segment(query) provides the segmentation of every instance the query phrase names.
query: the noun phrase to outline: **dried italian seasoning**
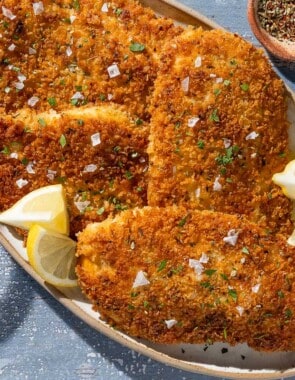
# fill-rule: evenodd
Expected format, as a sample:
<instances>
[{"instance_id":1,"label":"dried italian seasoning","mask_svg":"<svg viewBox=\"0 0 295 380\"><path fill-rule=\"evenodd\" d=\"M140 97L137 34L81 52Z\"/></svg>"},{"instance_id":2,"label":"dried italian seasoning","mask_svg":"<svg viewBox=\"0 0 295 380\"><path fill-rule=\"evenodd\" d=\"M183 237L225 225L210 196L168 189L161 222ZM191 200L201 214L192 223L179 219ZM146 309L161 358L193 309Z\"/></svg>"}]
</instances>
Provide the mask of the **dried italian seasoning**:
<instances>
[{"instance_id":1,"label":"dried italian seasoning","mask_svg":"<svg viewBox=\"0 0 295 380\"><path fill-rule=\"evenodd\" d=\"M258 15L259 21L262 27L275 38L286 41L287 40L295 42L295 0L258 0Z\"/></svg>"}]
</instances>

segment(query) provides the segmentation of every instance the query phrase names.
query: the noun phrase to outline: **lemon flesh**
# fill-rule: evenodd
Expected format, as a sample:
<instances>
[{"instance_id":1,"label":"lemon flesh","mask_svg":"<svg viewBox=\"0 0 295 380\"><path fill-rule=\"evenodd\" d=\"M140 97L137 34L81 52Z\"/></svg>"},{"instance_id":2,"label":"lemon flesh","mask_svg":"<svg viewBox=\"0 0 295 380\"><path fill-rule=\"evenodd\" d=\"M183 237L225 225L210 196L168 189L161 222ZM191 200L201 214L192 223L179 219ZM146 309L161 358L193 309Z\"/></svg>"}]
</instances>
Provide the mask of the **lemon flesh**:
<instances>
[{"instance_id":1,"label":"lemon flesh","mask_svg":"<svg viewBox=\"0 0 295 380\"><path fill-rule=\"evenodd\" d=\"M33 224L37 224L56 232L68 235L69 233L69 219L66 206L65 193L62 185L58 184L56 185L52 185L40 188L29 193L22 198L9 209L0 214L0 223L6 224L23 229L28 230Z\"/></svg>"},{"instance_id":2,"label":"lemon flesh","mask_svg":"<svg viewBox=\"0 0 295 380\"><path fill-rule=\"evenodd\" d=\"M33 225L29 231L27 242L27 251L29 262L35 271L40 275L43 280L52 285L60 287L73 287L77 286L77 280L75 272L76 259L75 254L76 246L76 242L64 235L46 229L39 225Z\"/></svg>"},{"instance_id":3,"label":"lemon flesh","mask_svg":"<svg viewBox=\"0 0 295 380\"><path fill-rule=\"evenodd\" d=\"M293 200L295 199L295 160L291 160L286 166L283 172L274 174L272 178L273 182L281 187L284 194L284 195Z\"/></svg>"}]
</instances>

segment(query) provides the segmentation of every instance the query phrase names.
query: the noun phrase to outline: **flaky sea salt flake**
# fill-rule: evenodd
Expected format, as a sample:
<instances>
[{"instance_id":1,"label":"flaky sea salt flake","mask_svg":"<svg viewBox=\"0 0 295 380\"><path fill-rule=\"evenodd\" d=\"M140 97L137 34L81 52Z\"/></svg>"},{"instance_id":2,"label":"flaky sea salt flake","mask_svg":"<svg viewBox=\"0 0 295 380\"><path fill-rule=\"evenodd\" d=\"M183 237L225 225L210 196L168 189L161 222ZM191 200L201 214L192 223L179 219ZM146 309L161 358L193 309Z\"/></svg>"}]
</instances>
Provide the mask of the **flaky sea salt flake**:
<instances>
[{"instance_id":1,"label":"flaky sea salt flake","mask_svg":"<svg viewBox=\"0 0 295 380\"><path fill-rule=\"evenodd\" d=\"M198 260L202 263L208 263L209 259L209 256L205 253L203 252L200 259Z\"/></svg>"},{"instance_id":2,"label":"flaky sea salt flake","mask_svg":"<svg viewBox=\"0 0 295 380\"><path fill-rule=\"evenodd\" d=\"M34 107L39 101L40 100L39 97L35 96L33 96L27 100L29 101L27 102L30 107Z\"/></svg>"},{"instance_id":3,"label":"flaky sea salt flake","mask_svg":"<svg viewBox=\"0 0 295 380\"><path fill-rule=\"evenodd\" d=\"M237 306L236 309L238 312L240 316L242 316L244 312L244 307L240 306Z\"/></svg>"},{"instance_id":4,"label":"flaky sea salt flake","mask_svg":"<svg viewBox=\"0 0 295 380\"><path fill-rule=\"evenodd\" d=\"M256 285L252 287L252 292L254 293L258 293L258 292L260 288L260 284L256 284Z\"/></svg>"},{"instance_id":5,"label":"flaky sea salt flake","mask_svg":"<svg viewBox=\"0 0 295 380\"><path fill-rule=\"evenodd\" d=\"M13 42L10 46L9 44L8 50L12 52L13 51L15 50L16 46Z\"/></svg>"},{"instance_id":6,"label":"flaky sea salt flake","mask_svg":"<svg viewBox=\"0 0 295 380\"><path fill-rule=\"evenodd\" d=\"M31 55L35 55L37 53L36 49L35 49L31 47L29 47L28 51L30 56Z\"/></svg>"},{"instance_id":7,"label":"flaky sea salt flake","mask_svg":"<svg viewBox=\"0 0 295 380\"><path fill-rule=\"evenodd\" d=\"M196 275L200 276L203 272L204 271L204 267L200 261L195 259L189 259L189 267L193 269L194 269L194 270L196 274Z\"/></svg>"},{"instance_id":8,"label":"flaky sea salt flake","mask_svg":"<svg viewBox=\"0 0 295 380\"><path fill-rule=\"evenodd\" d=\"M165 320L165 323L168 329L172 328L172 327L178 323L177 320L173 319L169 319L171 320Z\"/></svg>"},{"instance_id":9,"label":"flaky sea salt flake","mask_svg":"<svg viewBox=\"0 0 295 380\"><path fill-rule=\"evenodd\" d=\"M250 133L246 136L246 138L244 139L249 140L254 140L260 135L254 131Z\"/></svg>"},{"instance_id":10,"label":"flaky sea salt flake","mask_svg":"<svg viewBox=\"0 0 295 380\"><path fill-rule=\"evenodd\" d=\"M225 149L229 148L231 146L232 142L231 140L227 138L223 138L224 145Z\"/></svg>"},{"instance_id":11,"label":"flaky sea salt flake","mask_svg":"<svg viewBox=\"0 0 295 380\"><path fill-rule=\"evenodd\" d=\"M3 6L2 7L2 11L3 15L11 20L14 20L16 17L17 16L13 14L11 10Z\"/></svg>"},{"instance_id":12,"label":"flaky sea salt flake","mask_svg":"<svg viewBox=\"0 0 295 380\"><path fill-rule=\"evenodd\" d=\"M100 133L98 132L92 135L91 136L91 142L92 146L96 146L100 144L101 144L101 140Z\"/></svg>"},{"instance_id":13,"label":"flaky sea salt flake","mask_svg":"<svg viewBox=\"0 0 295 380\"><path fill-rule=\"evenodd\" d=\"M33 162L29 162L27 166L26 167L26 171L30 174L35 174L35 171L33 167L34 163Z\"/></svg>"},{"instance_id":14,"label":"flaky sea salt flake","mask_svg":"<svg viewBox=\"0 0 295 380\"><path fill-rule=\"evenodd\" d=\"M202 58L203 57L199 56L195 59L194 66L197 68L201 67L202 63Z\"/></svg>"},{"instance_id":15,"label":"flaky sea salt flake","mask_svg":"<svg viewBox=\"0 0 295 380\"><path fill-rule=\"evenodd\" d=\"M69 17L71 24L75 21L77 17L74 15L72 15Z\"/></svg>"},{"instance_id":16,"label":"flaky sea salt flake","mask_svg":"<svg viewBox=\"0 0 295 380\"><path fill-rule=\"evenodd\" d=\"M184 92L187 93L189 89L190 78L188 76L182 80L181 83L181 87Z\"/></svg>"},{"instance_id":17,"label":"flaky sea salt flake","mask_svg":"<svg viewBox=\"0 0 295 380\"><path fill-rule=\"evenodd\" d=\"M136 288L142 286L151 284L150 283L150 281L146 278L146 274L141 269L137 274L135 280L134 280L132 288Z\"/></svg>"},{"instance_id":18,"label":"flaky sea salt flake","mask_svg":"<svg viewBox=\"0 0 295 380\"><path fill-rule=\"evenodd\" d=\"M54 180L55 177L57 173L56 171L49 169L47 171L47 175L46 175L49 180Z\"/></svg>"},{"instance_id":19,"label":"flaky sea salt flake","mask_svg":"<svg viewBox=\"0 0 295 380\"><path fill-rule=\"evenodd\" d=\"M235 229L231 229L230 231L229 229L227 236L223 238L223 240L224 242L229 244L233 246L235 246L236 245L239 233Z\"/></svg>"},{"instance_id":20,"label":"flaky sea salt flake","mask_svg":"<svg viewBox=\"0 0 295 380\"><path fill-rule=\"evenodd\" d=\"M213 191L220 191L222 190L222 186L219 182L220 176L217 176L215 179L213 186Z\"/></svg>"},{"instance_id":21,"label":"flaky sea salt flake","mask_svg":"<svg viewBox=\"0 0 295 380\"><path fill-rule=\"evenodd\" d=\"M84 168L83 172L90 173L95 172L97 169L97 165L93 164L88 164L90 165L86 165Z\"/></svg>"},{"instance_id":22,"label":"flaky sea salt flake","mask_svg":"<svg viewBox=\"0 0 295 380\"><path fill-rule=\"evenodd\" d=\"M68 46L66 50L66 54L69 58L72 54L72 50L70 46Z\"/></svg>"},{"instance_id":23,"label":"flaky sea salt flake","mask_svg":"<svg viewBox=\"0 0 295 380\"><path fill-rule=\"evenodd\" d=\"M40 2L36 2L32 4L33 6L33 10L35 15L39 15L43 13L44 11L44 6L42 1L38 1Z\"/></svg>"},{"instance_id":24,"label":"flaky sea salt flake","mask_svg":"<svg viewBox=\"0 0 295 380\"><path fill-rule=\"evenodd\" d=\"M198 117L193 117L189 119L188 120L188 127L192 128L195 127L198 122L199 122L200 118Z\"/></svg>"},{"instance_id":25,"label":"flaky sea salt flake","mask_svg":"<svg viewBox=\"0 0 295 380\"><path fill-rule=\"evenodd\" d=\"M18 153L16 152L12 152L9 157L14 159L18 159Z\"/></svg>"},{"instance_id":26,"label":"flaky sea salt flake","mask_svg":"<svg viewBox=\"0 0 295 380\"><path fill-rule=\"evenodd\" d=\"M84 99L84 95L80 92L77 92L72 96L71 100L82 100Z\"/></svg>"},{"instance_id":27,"label":"flaky sea salt flake","mask_svg":"<svg viewBox=\"0 0 295 380\"><path fill-rule=\"evenodd\" d=\"M18 90L22 90L24 87L24 83L22 82L14 82L14 87Z\"/></svg>"},{"instance_id":28,"label":"flaky sea salt flake","mask_svg":"<svg viewBox=\"0 0 295 380\"><path fill-rule=\"evenodd\" d=\"M116 77L120 75L120 71L118 66L117 64L114 64L110 65L107 69L108 73L110 78L112 78Z\"/></svg>"},{"instance_id":29,"label":"flaky sea salt flake","mask_svg":"<svg viewBox=\"0 0 295 380\"><path fill-rule=\"evenodd\" d=\"M101 11L105 13L109 12L108 11L108 3L103 3L102 8L101 6Z\"/></svg>"},{"instance_id":30,"label":"flaky sea salt flake","mask_svg":"<svg viewBox=\"0 0 295 380\"><path fill-rule=\"evenodd\" d=\"M28 184L29 182L26 180L21 178L17 180L16 183L17 187L21 189L22 188Z\"/></svg>"}]
</instances>

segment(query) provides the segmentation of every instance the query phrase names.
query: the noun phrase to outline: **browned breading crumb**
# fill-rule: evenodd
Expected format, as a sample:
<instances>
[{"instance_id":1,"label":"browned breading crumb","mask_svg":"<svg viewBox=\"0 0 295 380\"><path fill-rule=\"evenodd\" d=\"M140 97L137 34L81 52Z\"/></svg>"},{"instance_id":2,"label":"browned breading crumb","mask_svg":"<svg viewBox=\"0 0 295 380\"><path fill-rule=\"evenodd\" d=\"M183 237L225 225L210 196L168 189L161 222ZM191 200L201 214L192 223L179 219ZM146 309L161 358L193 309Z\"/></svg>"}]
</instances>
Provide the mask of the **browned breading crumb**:
<instances>
[{"instance_id":1,"label":"browned breading crumb","mask_svg":"<svg viewBox=\"0 0 295 380\"><path fill-rule=\"evenodd\" d=\"M0 131L2 151L0 155L0 175L1 179L0 196L0 210L4 210L10 207L25 194L40 187L52 184L62 183L66 191L70 221L71 237L81 230L90 222L103 220L108 214L117 212L129 208L146 205L147 170L148 160L146 152L148 135L146 125L139 125L120 109L111 105L106 105L89 108L81 108L59 113L45 113L36 115L28 113L19 115L20 120L16 121L9 117L0 119Z\"/></svg>"},{"instance_id":2,"label":"browned breading crumb","mask_svg":"<svg viewBox=\"0 0 295 380\"><path fill-rule=\"evenodd\" d=\"M148 201L150 205L163 206L174 204L189 204L193 207L230 213L245 214L251 220L259 223L275 233L279 231L286 234L291 233L292 225L290 221L291 203L283 194L280 188L272 182L272 175L283 170L290 157L288 150L288 135L287 106L285 88L262 53L239 36L219 30L205 31L198 29L189 28L173 40L163 53L162 59L165 63L160 71L156 81L151 107L152 114L149 153L150 161L150 175L148 189Z\"/></svg>"},{"instance_id":3,"label":"browned breading crumb","mask_svg":"<svg viewBox=\"0 0 295 380\"><path fill-rule=\"evenodd\" d=\"M295 349L295 321L294 262L295 248L288 246L284 240L267 234L264 230L242 217L207 211L198 211L176 206L164 208L149 207L127 211L112 219L107 219L103 222L89 225L78 237L78 249L79 263L77 267L81 288L94 304L95 308L108 323L130 335L161 343L176 343L180 342L195 343L225 341L232 345L243 342L257 350L275 351L280 350L287 351Z\"/></svg>"},{"instance_id":4,"label":"browned breading crumb","mask_svg":"<svg viewBox=\"0 0 295 380\"><path fill-rule=\"evenodd\" d=\"M163 43L180 32L181 27L174 27L172 20L156 17L153 11L143 7L136 1L115 0L111 2L99 0L59 1L43 0L41 8L35 9L31 0L5 0L0 3L15 16L11 20L0 12L1 44L0 50L1 92L0 106L8 113L15 113L21 108L30 106L39 112L50 109L61 110L82 105L87 103L112 102L126 106L129 111L141 118L148 119L147 104L159 64L158 54ZM81 96L75 98L77 91Z\"/></svg>"}]
</instances>

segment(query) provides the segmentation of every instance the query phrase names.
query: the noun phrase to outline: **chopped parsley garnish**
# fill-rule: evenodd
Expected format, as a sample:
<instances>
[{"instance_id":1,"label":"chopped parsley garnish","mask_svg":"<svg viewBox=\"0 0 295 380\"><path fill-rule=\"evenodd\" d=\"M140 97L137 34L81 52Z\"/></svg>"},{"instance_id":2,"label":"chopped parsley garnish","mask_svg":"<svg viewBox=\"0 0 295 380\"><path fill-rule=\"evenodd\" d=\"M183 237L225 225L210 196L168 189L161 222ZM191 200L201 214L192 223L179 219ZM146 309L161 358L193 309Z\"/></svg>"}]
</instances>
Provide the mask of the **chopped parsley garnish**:
<instances>
[{"instance_id":1,"label":"chopped parsley garnish","mask_svg":"<svg viewBox=\"0 0 295 380\"><path fill-rule=\"evenodd\" d=\"M62 148L64 148L66 146L67 142L66 138L64 134L63 133L60 137L59 142Z\"/></svg>"},{"instance_id":2,"label":"chopped parsley garnish","mask_svg":"<svg viewBox=\"0 0 295 380\"><path fill-rule=\"evenodd\" d=\"M286 309L285 312L285 317L286 319L290 319L292 316L293 315L292 310L288 309Z\"/></svg>"},{"instance_id":3,"label":"chopped parsley garnish","mask_svg":"<svg viewBox=\"0 0 295 380\"><path fill-rule=\"evenodd\" d=\"M210 120L218 123L220 120L218 113L218 110L216 109L214 109L211 114L209 118L210 118Z\"/></svg>"},{"instance_id":4,"label":"chopped parsley garnish","mask_svg":"<svg viewBox=\"0 0 295 380\"><path fill-rule=\"evenodd\" d=\"M200 285L204 288L209 289L211 291L214 289L210 282L208 281L204 281L206 282L200 282Z\"/></svg>"},{"instance_id":5,"label":"chopped parsley garnish","mask_svg":"<svg viewBox=\"0 0 295 380\"><path fill-rule=\"evenodd\" d=\"M32 131L30 127L29 126L25 126L24 129L24 133L31 133Z\"/></svg>"},{"instance_id":6,"label":"chopped parsley garnish","mask_svg":"<svg viewBox=\"0 0 295 380\"><path fill-rule=\"evenodd\" d=\"M126 171L125 176L128 180L131 180L133 178L133 174L129 171Z\"/></svg>"},{"instance_id":7,"label":"chopped parsley garnish","mask_svg":"<svg viewBox=\"0 0 295 380\"><path fill-rule=\"evenodd\" d=\"M214 91L214 95L217 96L221 93L221 90L219 89L215 89Z\"/></svg>"},{"instance_id":8,"label":"chopped parsley garnish","mask_svg":"<svg viewBox=\"0 0 295 380\"><path fill-rule=\"evenodd\" d=\"M78 105L79 101L79 99L71 99L70 101L71 105L76 106Z\"/></svg>"},{"instance_id":9,"label":"chopped parsley garnish","mask_svg":"<svg viewBox=\"0 0 295 380\"><path fill-rule=\"evenodd\" d=\"M249 252L249 251L247 247L245 245L242 249L242 253L247 254L248 256Z\"/></svg>"},{"instance_id":10,"label":"chopped parsley garnish","mask_svg":"<svg viewBox=\"0 0 295 380\"><path fill-rule=\"evenodd\" d=\"M104 94L100 94L99 97L99 98L101 101L105 101L106 100L106 96Z\"/></svg>"},{"instance_id":11,"label":"chopped parsley garnish","mask_svg":"<svg viewBox=\"0 0 295 380\"><path fill-rule=\"evenodd\" d=\"M235 301L237 301L237 294L236 290L232 289L229 289L228 291L228 295Z\"/></svg>"},{"instance_id":12,"label":"chopped parsley garnish","mask_svg":"<svg viewBox=\"0 0 295 380\"><path fill-rule=\"evenodd\" d=\"M182 227L186 224L187 220L187 216L186 216L180 220L178 224L179 227Z\"/></svg>"},{"instance_id":13,"label":"chopped parsley garnish","mask_svg":"<svg viewBox=\"0 0 295 380\"><path fill-rule=\"evenodd\" d=\"M80 9L80 5L79 0L72 0L72 6L75 10L79 10Z\"/></svg>"},{"instance_id":14,"label":"chopped parsley garnish","mask_svg":"<svg viewBox=\"0 0 295 380\"><path fill-rule=\"evenodd\" d=\"M115 146L113 149L114 152L117 153L121 150L121 147L119 146Z\"/></svg>"},{"instance_id":15,"label":"chopped parsley garnish","mask_svg":"<svg viewBox=\"0 0 295 380\"><path fill-rule=\"evenodd\" d=\"M25 156L21 161L23 165L26 165L24 166L28 165L29 161Z\"/></svg>"},{"instance_id":16,"label":"chopped parsley garnish","mask_svg":"<svg viewBox=\"0 0 295 380\"><path fill-rule=\"evenodd\" d=\"M82 85L76 85L75 87L76 91L77 91L81 92L82 90Z\"/></svg>"},{"instance_id":17,"label":"chopped parsley garnish","mask_svg":"<svg viewBox=\"0 0 295 380\"><path fill-rule=\"evenodd\" d=\"M79 126L83 126L84 125L84 121L82 119L78 119L77 122Z\"/></svg>"},{"instance_id":18,"label":"chopped parsley garnish","mask_svg":"<svg viewBox=\"0 0 295 380\"><path fill-rule=\"evenodd\" d=\"M105 209L106 208L102 207L98 209L97 212L98 215L102 215L104 213Z\"/></svg>"},{"instance_id":19,"label":"chopped parsley garnish","mask_svg":"<svg viewBox=\"0 0 295 380\"><path fill-rule=\"evenodd\" d=\"M216 273L217 270L213 269L208 269L207 271L206 269L204 273L208 276L210 277L211 276L215 273Z\"/></svg>"},{"instance_id":20,"label":"chopped parsley garnish","mask_svg":"<svg viewBox=\"0 0 295 380\"><path fill-rule=\"evenodd\" d=\"M116 16L120 16L122 14L123 10L120 8L116 8L114 12L116 15Z\"/></svg>"},{"instance_id":21,"label":"chopped parsley garnish","mask_svg":"<svg viewBox=\"0 0 295 380\"><path fill-rule=\"evenodd\" d=\"M231 163L233 163L232 162L234 158L234 154L239 151L239 148L236 146L232 146L228 148L226 148L226 154L224 155L219 155L216 159L217 164L220 165L225 166Z\"/></svg>"},{"instance_id":22,"label":"chopped parsley garnish","mask_svg":"<svg viewBox=\"0 0 295 380\"><path fill-rule=\"evenodd\" d=\"M204 149L205 144L203 140L199 140L197 143L198 148L200 149Z\"/></svg>"},{"instance_id":23,"label":"chopped parsley garnish","mask_svg":"<svg viewBox=\"0 0 295 380\"><path fill-rule=\"evenodd\" d=\"M249 84L245 83L242 83L240 86L241 89L245 92L247 92L249 89Z\"/></svg>"},{"instance_id":24,"label":"chopped parsley garnish","mask_svg":"<svg viewBox=\"0 0 295 380\"><path fill-rule=\"evenodd\" d=\"M46 126L46 122L43 118L39 118L38 121L39 124L43 127L45 127Z\"/></svg>"},{"instance_id":25,"label":"chopped parsley garnish","mask_svg":"<svg viewBox=\"0 0 295 380\"><path fill-rule=\"evenodd\" d=\"M183 266L181 265L179 265L175 268L170 269L170 272L174 274L178 274L179 273L183 270Z\"/></svg>"},{"instance_id":26,"label":"chopped parsley garnish","mask_svg":"<svg viewBox=\"0 0 295 380\"><path fill-rule=\"evenodd\" d=\"M138 118L135 120L135 124L138 125L142 125L143 124L143 120L139 118Z\"/></svg>"},{"instance_id":27,"label":"chopped parsley garnish","mask_svg":"<svg viewBox=\"0 0 295 380\"><path fill-rule=\"evenodd\" d=\"M57 105L57 102L55 98L53 97L49 97L47 100L50 106L53 107Z\"/></svg>"},{"instance_id":28,"label":"chopped parsley garnish","mask_svg":"<svg viewBox=\"0 0 295 380\"><path fill-rule=\"evenodd\" d=\"M277 293L279 298L281 299L284 298L284 294L280 289Z\"/></svg>"},{"instance_id":29,"label":"chopped parsley garnish","mask_svg":"<svg viewBox=\"0 0 295 380\"><path fill-rule=\"evenodd\" d=\"M10 154L10 148L8 146L4 146L1 152L2 153L6 155Z\"/></svg>"},{"instance_id":30,"label":"chopped parsley garnish","mask_svg":"<svg viewBox=\"0 0 295 380\"><path fill-rule=\"evenodd\" d=\"M219 275L226 281L228 281L228 276L222 273Z\"/></svg>"},{"instance_id":31,"label":"chopped parsley garnish","mask_svg":"<svg viewBox=\"0 0 295 380\"><path fill-rule=\"evenodd\" d=\"M162 260L159 265L157 271L158 272L163 271L161 270L165 269L167 262L167 260Z\"/></svg>"},{"instance_id":32,"label":"chopped parsley garnish","mask_svg":"<svg viewBox=\"0 0 295 380\"><path fill-rule=\"evenodd\" d=\"M137 42L132 42L129 48L131 50L129 51L136 52L143 52L145 49L145 45Z\"/></svg>"},{"instance_id":33,"label":"chopped parsley garnish","mask_svg":"<svg viewBox=\"0 0 295 380\"><path fill-rule=\"evenodd\" d=\"M226 80L225 79L223 83L225 86L229 86L231 83L231 81L227 79Z\"/></svg>"}]
</instances>

